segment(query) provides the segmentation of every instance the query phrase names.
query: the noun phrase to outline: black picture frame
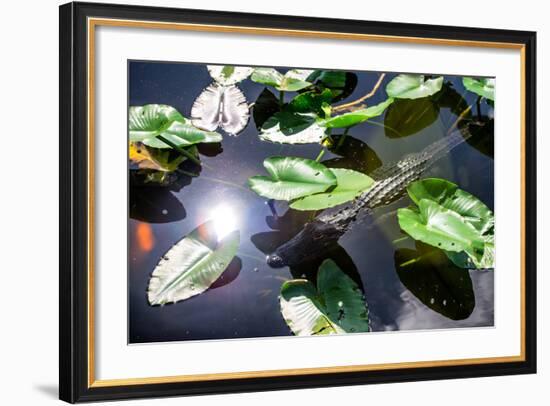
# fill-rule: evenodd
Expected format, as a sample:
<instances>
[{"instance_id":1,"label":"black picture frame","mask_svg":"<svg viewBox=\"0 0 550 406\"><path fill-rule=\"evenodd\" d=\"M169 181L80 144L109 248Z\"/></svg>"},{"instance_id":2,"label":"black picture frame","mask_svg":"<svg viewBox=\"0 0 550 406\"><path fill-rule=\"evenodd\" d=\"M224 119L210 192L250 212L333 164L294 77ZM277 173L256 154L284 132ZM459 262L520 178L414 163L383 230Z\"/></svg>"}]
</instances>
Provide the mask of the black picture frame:
<instances>
[{"instance_id":1,"label":"black picture frame","mask_svg":"<svg viewBox=\"0 0 550 406\"><path fill-rule=\"evenodd\" d=\"M152 397L224 393L413 381L536 373L536 32L455 27L273 15L88 3L70 3L60 6L60 200L60 268L59 311L60 321L59 398L70 403L77 402ZM90 384L88 364L89 315L87 310L89 301L88 268L88 223L87 214L90 196L87 188L88 174L87 125L88 119L87 68L88 64L87 43L87 21L89 17L233 26L337 33L366 34L378 36L390 36L521 44L524 54L524 149L524 236L524 359L519 361L484 364L433 366L354 372L320 373L269 377L242 378L202 381L96 386Z\"/></svg>"}]
</instances>

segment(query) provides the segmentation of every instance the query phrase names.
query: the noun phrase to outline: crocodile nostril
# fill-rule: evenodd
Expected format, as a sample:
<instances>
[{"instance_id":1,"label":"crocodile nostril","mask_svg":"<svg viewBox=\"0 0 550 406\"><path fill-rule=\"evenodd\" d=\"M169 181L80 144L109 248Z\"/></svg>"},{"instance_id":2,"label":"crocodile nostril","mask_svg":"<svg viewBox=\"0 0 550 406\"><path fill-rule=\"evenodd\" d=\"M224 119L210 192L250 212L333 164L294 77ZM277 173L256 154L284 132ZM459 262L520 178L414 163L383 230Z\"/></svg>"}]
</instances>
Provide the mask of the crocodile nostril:
<instances>
[{"instance_id":1,"label":"crocodile nostril","mask_svg":"<svg viewBox=\"0 0 550 406\"><path fill-rule=\"evenodd\" d=\"M271 267L276 268L280 268L285 266L285 264L282 258L278 255L273 253L274 254L269 255L266 260L267 260L267 264Z\"/></svg>"}]
</instances>

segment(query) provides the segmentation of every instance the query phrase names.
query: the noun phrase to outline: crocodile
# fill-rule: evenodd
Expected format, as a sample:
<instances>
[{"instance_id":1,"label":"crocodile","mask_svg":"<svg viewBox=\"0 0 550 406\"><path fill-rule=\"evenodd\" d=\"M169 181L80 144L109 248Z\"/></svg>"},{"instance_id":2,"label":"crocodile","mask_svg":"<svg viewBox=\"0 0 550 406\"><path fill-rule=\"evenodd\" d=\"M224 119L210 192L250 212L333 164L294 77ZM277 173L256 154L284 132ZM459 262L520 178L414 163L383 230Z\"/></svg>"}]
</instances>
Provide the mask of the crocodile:
<instances>
[{"instance_id":1,"label":"crocodile","mask_svg":"<svg viewBox=\"0 0 550 406\"><path fill-rule=\"evenodd\" d=\"M306 224L294 237L277 248L274 252L267 256L267 262L269 266L276 268L287 266L294 266L316 258L338 241L338 239L348 231L360 213L369 213L377 207L391 203L400 197L411 182L418 180L427 169L457 146L463 143L472 135L465 126L439 139L419 152L409 154L398 161L381 166L370 174L375 181L372 187L350 202L324 211L314 219Z\"/></svg>"}]
</instances>

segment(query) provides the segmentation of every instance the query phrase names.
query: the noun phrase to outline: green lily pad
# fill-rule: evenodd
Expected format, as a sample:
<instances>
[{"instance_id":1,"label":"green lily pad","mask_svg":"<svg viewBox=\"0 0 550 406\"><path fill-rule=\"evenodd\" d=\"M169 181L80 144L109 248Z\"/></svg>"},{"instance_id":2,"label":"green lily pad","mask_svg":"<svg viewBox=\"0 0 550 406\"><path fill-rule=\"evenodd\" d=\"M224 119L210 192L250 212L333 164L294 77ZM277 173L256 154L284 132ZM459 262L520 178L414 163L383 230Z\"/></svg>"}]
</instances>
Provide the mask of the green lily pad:
<instances>
[{"instance_id":1,"label":"green lily pad","mask_svg":"<svg viewBox=\"0 0 550 406\"><path fill-rule=\"evenodd\" d=\"M291 203L290 207L297 210L320 210L336 206L355 199L356 197L372 187L374 180L368 176L359 172L347 169L334 168L330 169L337 179L337 186L333 189L324 192L306 196Z\"/></svg>"},{"instance_id":2,"label":"green lily pad","mask_svg":"<svg viewBox=\"0 0 550 406\"><path fill-rule=\"evenodd\" d=\"M440 248L446 251L449 258L458 266L481 269L494 267L494 216L491 210L482 202L474 196L458 188L457 184L441 179L424 179L410 184L407 189L409 195L418 208L398 209L398 217L401 228L415 239Z\"/></svg>"},{"instance_id":3,"label":"green lily pad","mask_svg":"<svg viewBox=\"0 0 550 406\"><path fill-rule=\"evenodd\" d=\"M213 222L209 221L198 227L168 250L160 259L152 274L148 288L148 300L150 305L162 305L168 303L175 303L199 294L207 290L221 275L235 256L238 249L240 240L239 231L234 231L219 241Z\"/></svg>"},{"instance_id":4,"label":"green lily pad","mask_svg":"<svg viewBox=\"0 0 550 406\"><path fill-rule=\"evenodd\" d=\"M298 336L326 335L369 331L368 308L361 291L355 282L340 269L331 259L323 261L319 269L317 280L317 288L310 282L304 279L295 279L285 282L281 288L280 300L281 312L285 321L294 334Z\"/></svg>"},{"instance_id":5,"label":"green lily pad","mask_svg":"<svg viewBox=\"0 0 550 406\"><path fill-rule=\"evenodd\" d=\"M462 80L464 87L468 90L476 94L492 101L496 100L495 99L495 78L486 78L476 79L469 77L464 77Z\"/></svg>"},{"instance_id":6,"label":"green lily pad","mask_svg":"<svg viewBox=\"0 0 550 406\"><path fill-rule=\"evenodd\" d=\"M426 128L435 122L439 116L439 107L428 97L414 100L408 99L398 99L389 107L384 119L385 133L388 138L400 138L415 134Z\"/></svg>"},{"instance_id":7,"label":"green lily pad","mask_svg":"<svg viewBox=\"0 0 550 406\"><path fill-rule=\"evenodd\" d=\"M441 90L443 83L443 77L441 76L437 78L425 80L424 75L406 74L400 74L391 80L386 87L386 91L389 97L400 99L416 99L430 96Z\"/></svg>"},{"instance_id":8,"label":"green lily pad","mask_svg":"<svg viewBox=\"0 0 550 406\"><path fill-rule=\"evenodd\" d=\"M296 69L289 70L288 72L283 75L275 69L271 68L255 68L250 79L258 83L273 87L280 91L298 91L311 86L311 83L306 80L309 75L313 72L312 70Z\"/></svg>"},{"instance_id":9,"label":"green lily pad","mask_svg":"<svg viewBox=\"0 0 550 406\"><path fill-rule=\"evenodd\" d=\"M264 166L271 177L261 176L254 176L248 179L248 183L251 189L259 195L271 199L290 201L311 194L323 192L332 186L336 185L336 176L327 168L314 160L296 157L279 157L275 156L264 160Z\"/></svg>"},{"instance_id":10,"label":"green lily pad","mask_svg":"<svg viewBox=\"0 0 550 406\"><path fill-rule=\"evenodd\" d=\"M363 109L356 110L352 112L346 113L336 116L330 118L320 122L320 124L328 128L348 128L356 125L383 114L386 109L393 103L394 99L390 98L376 105Z\"/></svg>"},{"instance_id":11,"label":"green lily pad","mask_svg":"<svg viewBox=\"0 0 550 406\"><path fill-rule=\"evenodd\" d=\"M141 142L149 147L158 148L171 148L170 146L159 139L159 136L165 138L170 142L178 146L183 147L201 143L221 142L222 138L219 133L202 130L192 125L191 121L182 116L175 108L167 105L151 104L142 106L131 106L129 110L129 137L131 142Z\"/></svg>"},{"instance_id":12,"label":"green lily pad","mask_svg":"<svg viewBox=\"0 0 550 406\"><path fill-rule=\"evenodd\" d=\"M248 67L244 67L225 65L207 65L208 72L214 80L218 83L222 85L227 86L233 85L240 82L250 76L254 70L254 68Z\"/></svg>"},{"instance_id":13,"label":"green lily pad","mask_svg":"<svg viewBox=\"0 0 550 406\"><path fill-rule=\"evenodd\" d=\"M321 70L316 70L307 77L307 81L312 82L319 92L330 91L331 97L331 102L336 102L344 99L353 93L358 82L357 75L352 72L339 71Z\"/></svg>"}]
</instances>

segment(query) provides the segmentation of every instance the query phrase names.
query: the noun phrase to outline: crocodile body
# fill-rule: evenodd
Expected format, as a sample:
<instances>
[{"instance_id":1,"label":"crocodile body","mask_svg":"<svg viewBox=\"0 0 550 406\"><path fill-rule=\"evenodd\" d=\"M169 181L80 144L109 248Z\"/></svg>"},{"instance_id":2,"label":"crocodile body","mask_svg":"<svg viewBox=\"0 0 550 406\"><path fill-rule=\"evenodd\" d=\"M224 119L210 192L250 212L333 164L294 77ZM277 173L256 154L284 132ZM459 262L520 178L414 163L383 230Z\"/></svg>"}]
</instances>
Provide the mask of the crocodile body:
<instances>
[{"instance_id":1,"label":"crocodile body","mask_svg":"<svg viewBox=\"0 0 550 406\"><path fill-rule=\"evenodd\" d=\"M430 145L420 152L407 155L398 162L380 167L369 175L376 180L372 187L351 202L326 210L312 221L306 224L302 230L290 240L276 249L267 259L268 264L273 267L294 266L317 258L328 248L334 244L348 230L359 214L392 202L402 194L410 183L420 178L426 169L458 145L462 143L470 136L469 132L457 130Z\"/></svg>"}]
</instances>

